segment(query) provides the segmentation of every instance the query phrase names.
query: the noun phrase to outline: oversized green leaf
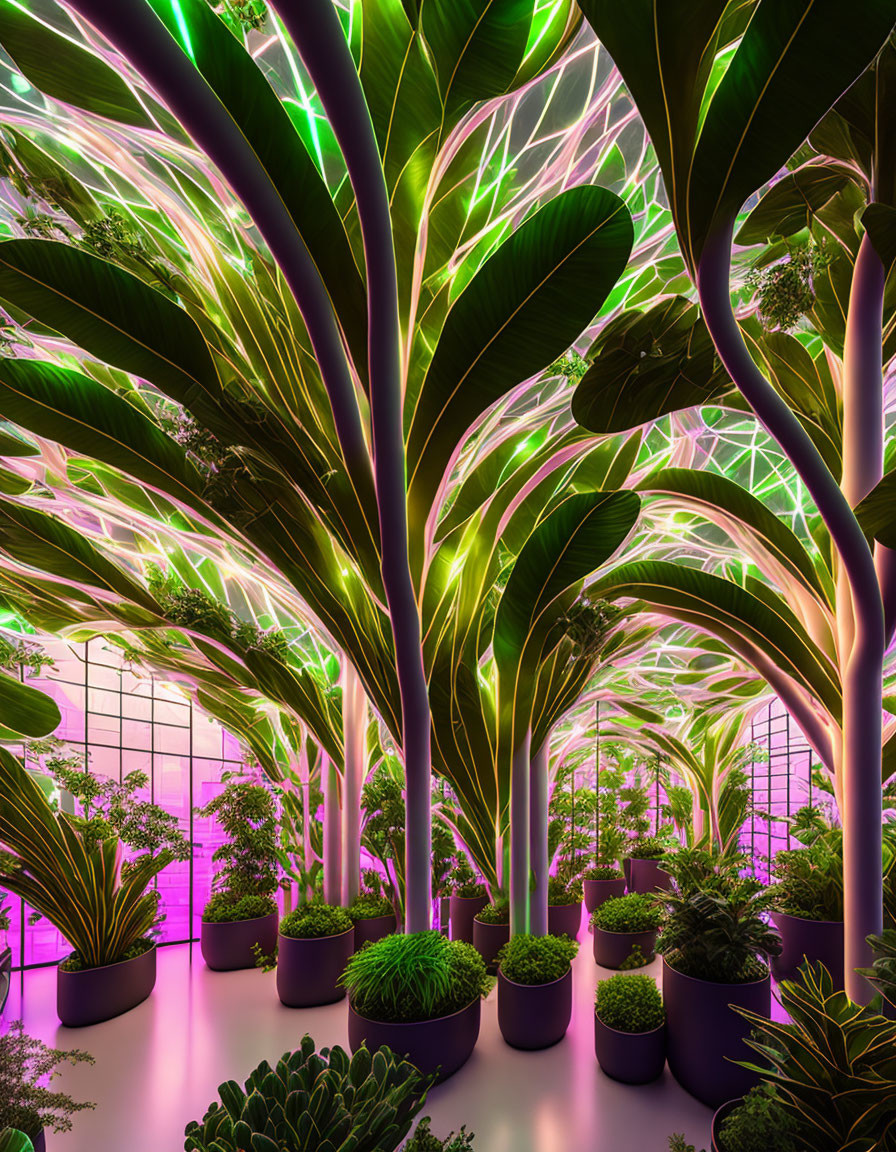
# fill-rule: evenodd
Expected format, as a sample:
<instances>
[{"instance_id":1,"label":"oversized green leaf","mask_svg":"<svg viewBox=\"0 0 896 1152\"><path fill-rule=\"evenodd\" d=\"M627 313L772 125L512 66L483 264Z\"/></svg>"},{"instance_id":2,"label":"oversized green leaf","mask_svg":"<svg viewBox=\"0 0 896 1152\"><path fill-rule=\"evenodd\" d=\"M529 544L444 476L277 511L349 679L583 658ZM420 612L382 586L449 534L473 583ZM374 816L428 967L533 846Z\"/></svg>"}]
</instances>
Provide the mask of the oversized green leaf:
<instances>
[{"instance_id":1,"label":"oversized green leaf","mask_svg":"<svg viewBox=\"0 0 896 1152\"><path fill-rule=\"evenodd\" d=\"M896 208L878 203L871 203L862 215L862 220L872 244L883 264L887 275L896 264Z\"/></svg>"},{"instance_id":2,"label":"oversized green leaf","mask_svg":"<svg viewBox=\"0 0 896 1152\"><path fill-rule=\"evenodd\" d=\"M0 431L0 457L23 457L40 455L40 449L16 436Z\"/></svg>"},{"instance_id":3,"label":"oversized green leaf","mask_svg":"<svg viewBox=\"0 0 896 1152\"><path fill-rule=\"evenodd\" d=\"M627 311L606 325L588 353L593 362L573 395L572 412L577 422L592 431L602 433L628 430L671 412L715 401L734 390L730 380L718 359L713 344L696 304L678 295L643 312L636 310Z\"/></svg>"},{"instance_id":4,"label":"oversized green leaf","mask_svg":"<svg viewBox=\"0 0 896 1152\"><path fill-rule=\"evenodd\" d=\"M0 1152L34 1152L34 1145L28 1136L24 1133L18 1130L10 1128L5 1128L0 1133Z\"/></svg>"},{"instance_id":5,"label":"oversized green leaf","mask_svg":"<svg viewBox=\"0 0 896 1152\"><path fill-rule=\"evenodd\" d=\"M544 72L558 60L577 35L582 25L583 15L576 0L560 0L549 5L536 5L522 66L514 79L511 88L517 89Z\"/></svg>"},{"instance_id":6,"label":"oversized green leaf","mask_svg":"<svg viewBox=\"0 0 896 1152\"><path fill-rule=\"evenodd\" d=\"M788 237L808 226L817 211L826 204L855 177L847 169L831 164L814 164L804 166L785 176L772 186L750 213L735 237L735 243L746 246L763 243L774 237Z\"/></svg>"},{"instance_id":7,"label":"oversized green leaf","mask_svg":"<svg viewBox=\"0 0 896 1152\"><path fill-rule=\"evenodd\" d=\"M626 266L633 240L632 219L620 198L599 187L585 186L566 191L548 203L510 236L485 263L452 307L418 399L408 437L409 483L412 505L423 518L461 437L481 413L515 385L540 372L569 347L596 314Z\"/></svg>"},{"instance_id":8,"label":"oversized green leaf","mask_svg":"<svg viewBox=\"0 0 896 1152\"><path fill-rule=\"evenodd\" d=\"M0 43L29 81L46 96L113 120L135 127L154 128L153 122L123 78L111 67L93 53L54 31L28 14L23 5L13 0L0 0Z\"/></svg>"},{"instance_id":9,"label":"oversized green leaf","mask_svg":"<svg viewBox=\"0 0 896 1152\"><path fill-rule=\"evenodd\" d=\"M41 738L53 732L61 722L61 714L55 701L43 692L4 672L0 672L0 723L6 729L29 738Z\"/></svg>"},{"instance_id":10,"label":"oversized green leaf","mask_svg":"<svg viewBox=\"0 0 896 1152\"><path fill-rule=\"evenodd\" d=\"M896 549L896 471L891 471L886 474L869 495L864 498L856 508L856 514L866 536L879 542L889 548Z\"/></svg>"}]
</instances>

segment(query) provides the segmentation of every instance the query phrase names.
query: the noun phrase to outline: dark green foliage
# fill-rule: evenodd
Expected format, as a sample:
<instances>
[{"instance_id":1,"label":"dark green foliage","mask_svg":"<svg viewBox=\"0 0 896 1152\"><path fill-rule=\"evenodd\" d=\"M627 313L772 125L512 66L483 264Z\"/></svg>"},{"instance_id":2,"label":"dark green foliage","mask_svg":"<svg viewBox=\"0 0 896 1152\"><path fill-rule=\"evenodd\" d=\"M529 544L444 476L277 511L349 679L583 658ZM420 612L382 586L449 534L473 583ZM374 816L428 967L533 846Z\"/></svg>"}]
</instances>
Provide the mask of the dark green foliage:
<instances>
[{"instance_id":1,"label":"dark green foliage","mask_svg":"<svg viewBox=\"0 0 896 1152\"><path fill-rule=\"evenodd\" d=\"M114 961L110 960L106 963L118 963L137 958L142 955L157 943L152 937L143 937L134 942L123 954L116 956ZM81 971L96 965L85 963L81 955L78 951L74 951L60 963L60 969L70 972Z\"/></svg>"},{"instance_id":2,"label":"dark green foliage","mask_svg":"<svg viewBox=\"0 0 896 1152\"><path fill-rule=\"evenodd\" d=\"M322 903L308 903L283 917L280 923L280 933L284 936L297 939L335 936L348 931L353 927L353 921L347 910Z\"/></svg>"},{"instance_id":3,"label":"dark green foliage","mask_svg":"<svg viewBox=\"0 0 896 1152\"><path fill-rule=\"evenodd\" d=\"M871 969L858 969L860 973L867 977L889 1004L896 1008L896 929L887 928L881 936L869 936L868 941L874 949L876 955Z\"/></svg>"},{"instance_id":4,"label":"dark green foliage","mask_svg":"<svg viewBox=\"0 0 896 1152\"><path fill-rule=\"evenodd\" d=\"M593 881L621 879L624 876L621 870L611 865L600 865L588 869L583 875L583 879Z\"/></svg>"},{"instance_id":5,"label":"dark green foliage","mask_svg":"<svg viewBox=\"0 0 896 1152\"><path fill-rule=\"evenodd\" d=\"M55 1132L69 1131L72 1127L71 1117L77 1112L96 1107L91 1103L78 1103L65 1093L52 1091L47 1084L56 1075L59 1064L95 1063L88 1053L78 1050L65 1051L50 1047L24 1033L22 1021L14 1021L0 1038L0 1129L15 1128L34 1138L42 1128Z\"/></svg>"},{"instance_id":6,"label":"dark green foliage","mask_svg":"<svg viewBox=\"0 0 896 1152\"><path fill-rule=\"evenodd\" d=\"M54 660L45 654L40 646L26 640L19 640L13 641L4 636L0 636L0 669L7 671L16 671L25 668L37 673L44 667L50 667L54 666Z\"/></svg>"},{"instance_id":7,"label":"dark green foliage","mask_svg":"<svg viewBox=\"0 0 896 1152\"><path fill-rule=\"evenodd\" d=\"M384 1047L372 1055L365 1046L351 1057L339 1046L316 1053L313 1039L306 1034L298 1050L284 1055L273 1069L267 1061L257 1066L242 1088L233 1080L219 1086L220 1102L212 1102L201 1123L193 1121L186 1128L185 1152L343 1152L386 1152L397 1148L423 1104L431 1081Z\"/></svg>"},{"instance_id":8,"label":"dark green foliage","mask_svg":"<svg viewBox=\"0 0 896 1152\"><path fill-rule=\"evenodd\" d=\"M474 1134L467 1132L464 1125L456 1135L453 1131L445 1139L441 1140L430 1131L430 1117L423 1117L420 1121L411 1138L403 1147L403 1152L472 1152Z\"/></svg>"},{"instance_id":9,"label":"dark green foliage","mask_svg":"<svg viewBox=\"0 0 896 1152\"><path fill-rule=\"evenodd\" d=\"M697 1152L694 1145L688 1143L683 1133L677 1133L669 1136L669 1152Z\"/></svg>"},{"instance_id":10,"label":"dark green foliage","mask_svg":"<svg viewBox=\"0 0 896 1152\"><path fill-rule=\"evenodd\" d=\"M0 1152L34 1152L34 1146L32 1142L26 1134L16 1129L10 1128L0 1129Z\"/></svg>"},{"instance_id":11,"label":"dark green foliage","mask_svg":"<svg viewBox=\"0 0 896 1152\"><path fill-rule=\"evenodd\" d=\"M640 859L659 860L664 857L669 847L668 841L656 836L644 836L630 842L625 855L632 859Z\"/></svg>"},{"instance_id":12,"label":"dark green foliage","mask_svg":"<svg viewBox=\"0 0 896 1152\"><path fill-rule=\"evenodd\" d=\"M363 847L381 864L386 886L385 895L391 899L397 912L404 907L405 879L404 875L405 857L405 802L402 780L395 764L386 759L365 782L362 789L361 803L364 811L361 842Z\"/></svg>"},{"instance_id":13,"label":"dark green foliage","mask_svg":"<svg viewBox=\"0 0 896 1152\"><path fill-rule=\"evenodd\" d=\"M480 897L486 894L486 888L484 883L474 871L468 858L460 852L456 857L455 865L449 874L448 881L451 892L458 897L467 898L473 898Z\"/></svg>"},{"instance_id":14,"label":"dark green foliage","mask_svg":"<svg viewBox=\"0 0 896 1152\"><path fill-rule=\"evenodd\" d=\"M500 898L487 905L476 914L476 918L483 923L495 925L508 924L510 912L509 900L505 898Z\"/></svg>"},{"instance_id":15,"label":"dark green foliage","mask_svg":"<svg viewBox=\"0 0 896 1152\"><path fill-rule=\"evenodd\" d=\"M209 923L234 922L259 918L277 911L277 905L272 897L256 895L247 895L235 898L224 892L214 893L204 908L202 917L203 921Z\"/></svg>"},{"instance_id":16,"label":"dark green foliage","mask_svg":"<svg viewBox=\"0 0 896 1152\"><path fill-rule=\"evenodd\" d=\"M200 817L216 819L226 836L225 842L215 850L212 859L218 867L213 886L212 904L214 916L220 920L222 908L235 906L246 896L273 898L278 886L277 826L274 800L268 789L262 785L240 780L231 780L220 793L195 813Z\"/></svg>"},{"instance_id":17,"label":"dark green foliage","mask_svg":"<svg viewBox=\"0 0 896 1152\"><path fill-rule=\"evenodd\" d=\"M565 975L578 951L578 944L566 936L534 936L527 934L516 934L501 949L497 957L498 966L507 979L519 984L538 985L553 982Z\"/></svg>"},{"instance_id":18,"label":"dark green foliage","mask_svg":"<svg viewBox=\"0 0 896 1152\"><path fill-rule=\"evenodd\" d=\"M810 847L778 851L773 859L772 874L776 882L773 887L775 908L794 916L821 921L843 920L843 894L842 855L834 856L826 844L817 844Z\"/></svg>"},{"instance_id":19,"label":"dark green foliage","mask_svg":"<svg viewBox=\"0 0 896 1152\"><path fill-rule=\"evenodd\" d=\"M565 906L580 903L583 898L583 888L580 880L568 878L558 875L549 877L548 888L548 905L553 906Z\"/></svg>"},{"instance_id":20,"label":"dark green foliage","mask_svg":"<svg viewBox=\"0 0 896 1152\"><path fill-rule=\"evenodd\" d=\"M738 875L745 862L743 857L719 857L700 849L684 849L668 858L667 867L675 879L675 888L658 896L666 908L667 918L656 948L673 968L688 976L721 983L740 983L761 979L767 972L766 959L781 953L781 939L762 918L773 902L773 894L754 877Z\"/></svg>"},{"instance_id":21,"label":"dark green foliage","mask_svg":"<svg viewBox=\"0 0 896 1152\"><path fill-rule=\"evenodd\" d=\"M663 912L656 898L645 894L632 893L627 895L606 900L595 909L591 917L592 926L611 932L630 933L646 931L659 928L663 921Z\"/></svg>"},{"instance_id":22,"label":"dark green foliage","mask_svg":"<svg viewBox=\"0 0 896 1152\"><path fill-rule=\"evenodd\" d=\"M772 1148L777 1152L798 1152L799 1146L796 1141L796 1125L792 1116L782 1107L775 1091L771 1086L763 1083L751 1089L739 1106L731 1112L721 1125L721 1152L767 1152Z\"/></svg>"},{"instance_id":23,"label":"dark green foliage","mask_svg":"<svg viewBox=\"0 0 896 1152\"><path fill-rule=\"evenodd\" d=\"M459 941L449 941L436 930L412 934L395 934L364 947L351 958L340 982L346 987L352 1004L358 1013L371 1019L389 1022L418 1021L436 1018L456 1012L489 991L490 983L482 958L472 946Z\"/></svg>"},{"instance_id":24,"label":"dark green foliage","mask_svg":"<svg viewBox=\"0 0 896 1152\"><path fill-rule=\"evenodd\" d=\"M760 319L765 328L786 331L794 327L805 314L811 311L815 301L813 276L827 267L830 260L824 250L808 245L796 246L785 246L785 256L771 265L755 269L748 278L748 284L757 294Z\"/></svg>"},{"instance_id":25,"label":"dark green foliage","mask_svg":"<svg viewBox=\"0 0 896 1152\"><path fill-rule=\"evenodd\" d=\"M629 971L639 969L644 967L654 959L655 953L651 953L648 957L639 945L635 944L631 949L628 956L618 965L619 971Z\"/></svg>"},{"instance_id":26,"label":"dark green foliage","mask_svg":"<svg viewBox=\"0 0 896 1152\"><path fill-rule=\"evenodd\" d=\"M618 974L599 982L596 989L595 1012L599 1019L609 1027L622 1032L637 1033L651 1031L664 1024L665 1014L661 995L654 979L650 976Z\"/></svg>"},{"instance_id":27,"label":"dark green foliage","mask_svg":"<svg viewBox=\"0 0 896 1152\"><path fill-rule=\"evenodd\" d=\"M346 910L353 923L363 919L371 919L395 914L391 901L384 896L378 896L368 893L361 893Z\"/></svg>"}]
</instances>

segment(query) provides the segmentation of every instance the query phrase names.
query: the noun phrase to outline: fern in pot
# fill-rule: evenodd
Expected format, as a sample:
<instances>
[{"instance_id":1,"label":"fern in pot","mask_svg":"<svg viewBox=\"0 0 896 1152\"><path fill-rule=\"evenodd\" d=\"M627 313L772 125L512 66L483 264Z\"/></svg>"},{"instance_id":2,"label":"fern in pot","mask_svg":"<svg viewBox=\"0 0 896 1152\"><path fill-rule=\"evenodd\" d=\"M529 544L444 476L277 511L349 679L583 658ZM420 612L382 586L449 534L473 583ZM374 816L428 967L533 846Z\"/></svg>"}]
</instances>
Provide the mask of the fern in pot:
<instances>
[{"instance_id":1,"label":"fern in pot","mask_svg":"<svg viewBox=\"0 0 896 1152\"><path fill-rule=\"evenodd\" d=\"M503 946L498 956L498 1022L503 1037L510 1046L528 1050L548 1048L562 1040L569 1026L572 1004L572 963L579 946L567 936L516 934Z\"/></svg>"},{"instance_id":2,"label":"fern in pot","mask_svg":"<svg viewBox=\"0 0 896 1152\"><path fill-rule=\"evenodd\" d=\"M595 1052L600 1066L608 1076L626 1083L639 1084L653 1081L661 1075L665 1064L665 1013L660 992L653 978L647 975L620 973L598 983L595 1000Z\"/></svg>"},{"instance_id":3,"label":"fern in pot","mask_svg":"<svg viewBox=\"0 0 896 1152\"><path fill-rule=\"evenodd\" d=\"M300 1008L329 1004L344 998L345 994L340 979L354 950L354 925L348 910L318 902L312 902L302 906L285 916L280 923L277 945L276 984L279 997L284 1006Z\"/></svg>"}]
</instances>

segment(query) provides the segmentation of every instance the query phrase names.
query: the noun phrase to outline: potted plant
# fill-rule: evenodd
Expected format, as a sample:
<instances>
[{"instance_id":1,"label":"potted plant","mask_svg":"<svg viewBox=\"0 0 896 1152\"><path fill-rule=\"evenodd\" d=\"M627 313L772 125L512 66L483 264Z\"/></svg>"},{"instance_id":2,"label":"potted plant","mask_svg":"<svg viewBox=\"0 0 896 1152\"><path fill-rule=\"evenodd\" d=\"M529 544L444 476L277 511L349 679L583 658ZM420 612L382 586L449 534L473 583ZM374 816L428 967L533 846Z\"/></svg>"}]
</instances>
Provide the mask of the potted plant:
<instances>
[{"instance_id":1,"label":"potted plant","mask_svg":"<svg viewBox=\"0 0 896 1152\"><path fill-rule=\"evenodd\" d=\"M582 882L576 878L570 879L558 875L549 878L548 889L548 933L555 936L566 935L572 939L577 938L580 929L582 916L583 890Z\"/></svg>"},{"instance_id":2,"label":"potted plant","mask_svg":"<svg viewBox=\"0 0 896 1152\"><path fill-rule=\"evenodd\" d=\"M490 973L496 969L498 954L509 938L509 922L510 916L509 899L501 897L481 909L473 919L473 944L482 957Z\"/></svg>"},{"instance_id":3,"label":"potted plant","mask_svg":"<svg viewBox=\"0 0 896 1152\"><path fill-rule=\"evenodd\" d=\"M602 1070L611 1077L626 1083L641 1084L655 1080L661 1075L665 1064L665 1015L661 996L655 981L647 975L619 974L598 982L595 1001L595 1052Z\"/></svg>"},{"instance_id":4,"label":"potted plant","mask_svg":"<svg viewBox=\"0 0 896 1152\"><path fill-rule=\"evenodd\" d=\"M86 820L54 810L44 791L16 758L0 747L0 844L6 851L0 854L0 883L55 925L74 951L58 965L57 1010L63 1025L82 1026L105 1020L129 1010L148 997L156 981L156 946L151 934L161 921L158 892L148 886L178 854L178 849L166 847L142 852L124 861L120 837L108 821L96 816Z\"/></svg>"},{"instance_id":5,"label":"potted plant","mask_svg":"<svg viewBox=\"0 0 896 1152\"><path fill-rule=\"evenodd\" d=\"M339 982L354 948L354 925L348 912L344 909L322 903L313 902L304 905L284 917L280 923L277 944L276 982L279 998L285 1006L296 1008L311 1007L331 1003L344 998L346 992Z\"/></svg>"},{"instance_id":6,"label":"potted plant","mask_svg":"<svg viewBox=\"0 0 896 1152\"><path fill-rule=\"evenodd\" d=\"M501 950L498 959L498 1022L504 1040L513 1047L527 1050L544 1049L557 1043L565 1036L571 1018L572 998L572 976L571 963L578 950L578 945L567 936L534 936L527 934L515 934Z\"/></svg>"},{"instance_id":7,"label":"potted plant","mask_svg":"<svg viewBox=\"0 0 896 1152\"><path fill-rule=\"evenodd\" d=\"M670 1069L685 1089L712 1108L746 1093L756 1082L756 1075L732 1062L744 1056L743 1047L748 1029L733 1009L740 1008L767 1015L770 1010L770 976L767 959L781 951L780 938L764 918L773 897L755 877L740 874L745 862L743 856L719 857L700 849L684 849L670 858L676 888L661 895L666 908L666 921L656 947L663 955L663 989L667 1020L667 1057Z\"/></svg>"},{"instance_id":8,"label":"potted plant","mask_svg":"<svg viewBox=\"0 0 896 1152\"><path fill-rule=\"evenodd\" d=\"M397 924L395 912L392 903L386 896L369 890L363 892L348 906L347 911L354 925L354 947L357 951L368 942L373 942L396 931Z\"/></svg>"},{"instance_id":9,"label":"potted plant","mask_svg":"<svg viewBox=\"0 0 896 1152\"><path fill-rule=\"evenodd\" d=\"M391 935L353 954L340 981L349 995L349 1043L354 1052L364 1043L372 1050L384 1046L407 1057L426 1076L436 1073L438 1083L454 1073L469 1059L479 1034L481 999L492 986L481 957L472 946L458 940L449 941L438 931L430 930L418 933Z\"/></svg>"},{"instance_id":10,"label":"potted plant","mask_svg":"<svg viewBox=\"0 0 896 1152\"><path fill-rule=\"evenodd\" d=\"M245 780L229 780L221 792L195 813L201 818L217 820L226 840L213 852L212 861L217 867L212 894L203 911L200 933L200 945L203 958L208 967L219 972L255 967L255 947L265 954L273 953L277 943L277 907L274 896L278 887L278 843L274 798L265 786Z\"/></svg>"},{"instance_id":11,"label":"potted plant","mask_svg":"<svg viewBox=\"0 0 896 1152\"><path fill-rule=\"evenodd\" d=\"M629 867L629 892L649 893L659 890L667 890L671 887L672 879L668 871L660 866L666 855L667 845L666 839L660 836L644 836L632 841L627 848Z\"/></svg>"},{"instance_id":12,"label":"potted plant","mask_svg":"<svg viewBox=\"0 0 896 1152\"><path fill-rule=\"evenodd\" d=\"M455 866L449 874L450 896L449 910L451 939L473 944L473 921L477 913L490 902L484 882L475 873L468 858L460 852L456 858Z\"/></svg>"},{"instance_id":13,"label":"potted plant","mask_svg":"<svg viewBox=\"0 0 896 1152\"><path fill-rule=\"evenodd\" d=\"M800 1152L800 1148L812 1147L795 1142L798 1125L790 1111L784 1107L774 1086L763 1082L751 1089L742 1099L726 1102L713 1114L711 1131L713 1152L766 1152L771 1148L776 1152Z\"/></svg>"},{"instance_id":14,"label":"potted plant","mask_svg":"<svg viewBox=\"0 0 896 1152\"><path fill-rule=\"evenodd\" d=\"M364 1047L350 1058L341 1046L316 1052L313 1039L306 1034L297 1050L283 1055L274 1068L265 1060L251 1074L242 1088L232 1080L221 1086L221 1101L212 1102L202 1121L191 1121L185 1129L185 1152L240 1152L244 1149L324 1148L351 1148L356 1152L377 1152L398 1147L424 1103L431 1080L389 1051L371 1052ZM290 1098L302 1104L284 1107L284 1084L289 1084ZM310 1134L308 1100L313 1102L314 1131Z\"/></svg>"},{"instance_id":15,"label":"potted plant","mask_svg":"<svg viewBox=\"0 0 896 1152\"><path fill-rule=\"evenodd\" d=\"M614 969L644 966L653 959L658 934L663 918L662 909L653 898L645 894L632 893L624 896L607 899L595 909L591 917L593 932L593 953L595 961L601 967Z\"/></svg>"},{"instance_id":16,"label":"potted plant","mask_svg":"<svg viewBox=\"0 0 896 1152\"><path fill-rule=\"evenodd\" d=\"M589 916L605 900L625 895L625 880L622 870L612 864L600 864L587 870L583 876L583 891L585 907Z\"/></svg>"},{"instance_id":17,"label":"potted plant","mask_svg":"<svg viewBox=\"0 0 896 1152\"><path fill-rule=\"evenodd\" d=\"M48 1084L57 1075L59 1064L94 1063L93 1057L84 1051L55 1049L24 1033L22 1021L14 1021L0 1039L0 1130L13 1129L24 1133L33 1143L35 1152L45 1152L45 1131L64 1132L72 1129L72 1116L81 1111L95 1108L93 1103L77 1102L65 1093L52 1090Z\"/></svg>"}]
</instances>

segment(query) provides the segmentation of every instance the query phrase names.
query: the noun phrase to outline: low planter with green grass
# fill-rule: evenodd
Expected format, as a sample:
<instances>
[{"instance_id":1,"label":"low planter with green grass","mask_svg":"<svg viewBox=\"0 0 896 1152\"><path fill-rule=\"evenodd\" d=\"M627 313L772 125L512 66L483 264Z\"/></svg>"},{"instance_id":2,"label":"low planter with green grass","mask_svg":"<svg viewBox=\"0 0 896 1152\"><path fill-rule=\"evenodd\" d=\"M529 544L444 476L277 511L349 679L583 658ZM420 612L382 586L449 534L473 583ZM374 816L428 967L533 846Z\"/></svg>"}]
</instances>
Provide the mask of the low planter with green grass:
<instances>
[{"instance_id":1,"label":"low planter with green grass","mask_svg":"<svg viewBox=\"0 0 896 1152\"><path fill-rule=\"evenodd\" d=\"M473 923L473 944L482 957L489 972L496 970L498 953L509 938L509 901L504 897L487 905L476 914Z\"/></svg>"},{"instance_id":2,"label":"low planter with green grass","mask_svg":"<svg viewBox=\"0 0 896 1152\"><path fill-rule=\"evenodd\" d=\"M276 984L280 1000L286 1007L301 1008L327 1004L343 999L346 993L339 981L354 950L354 927L351 917L345 909L321 903L308 903L282 918L279 929L276 974Z\"/></svg>"},{"instance_id":3,"label":"low planter with green grass","mask_svg":"<svg viewBox=\"0 0 896 1152\"><path fill-rule=\"evenodd\" d=\"M510 1046L527 1050L535 1050L550 1047L563 1039L569 1026L572 1004L572 975L571 964L579 946L567 936L537 936L518 934L513 936L501 950L498 957L498 1022L503 1037Z\"/></svg>"},{"instance_id":4,"label":"low planter with green grass","mask_svg":"<svg viewBox=\"0 0 896 1152\"><path fill-rule=\"evenodd\" d=\"M654 958L657 936L663 920L662 910L652 896L633 893L625 896L608 899L597 907L590 918L593 931L593 953L595 961L601 967L615 969L642 967Z\"/></svg>"},{"instance_id":5,"label":"low planter with green grass","mask_svg":"<svg viewBox=\"0 0 896 1152\"><path fill-rule=\"evenodd\" d=\"M648 1083L661 1076L665 1062L665 1015L661 995L653 978L647 975L620 974L598 982L595 1001L595 1052L602 1070L613 1079L632 1084Z\"/></svg>"},{"instance_id":6,"label":"low planter with green grass","mask_svg":"<svg viewBox=\"0 0 896 1152\"><path fill-rule=\"evenodd\" d=\"M356 951L368 943L374 942L396 931L397 919L391 902L384 896L379 896L368 893L362 893L349 906L347 910L353 922L355 931L354 944Z\"/></svg>"}]
</instances>

